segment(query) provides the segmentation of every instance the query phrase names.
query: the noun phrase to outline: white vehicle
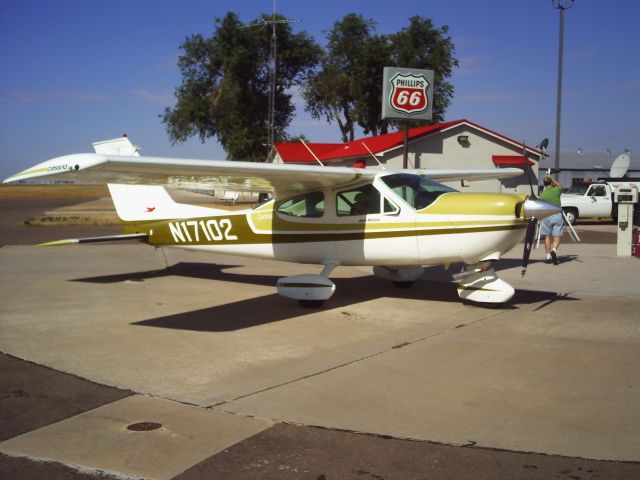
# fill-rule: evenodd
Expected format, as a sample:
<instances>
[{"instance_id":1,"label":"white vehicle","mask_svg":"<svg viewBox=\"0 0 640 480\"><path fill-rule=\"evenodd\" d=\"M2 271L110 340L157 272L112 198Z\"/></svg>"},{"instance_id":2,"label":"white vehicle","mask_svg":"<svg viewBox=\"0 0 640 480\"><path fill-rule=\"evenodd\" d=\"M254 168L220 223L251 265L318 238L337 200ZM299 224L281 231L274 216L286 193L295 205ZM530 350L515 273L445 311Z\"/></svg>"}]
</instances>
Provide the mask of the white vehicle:
<instances>
[{"instance_id":1,"label":"white vehicle","mask_svg":"<svg viewBox=\"0 0 640 480\"><path fill-rule=\"evenodd\" d=\"M602 182L594 183L580 183L572 185L566 192L561 195L561 202L562 208L569 223L574 224L578 218L615 218L613 197L613 193L609 184Z\"/></svg>"},{"instance_id":2,"label":"white vehicle","mask_svg":"<svg viewBox=\"0 0 640 480\"><path fill-rule=\"evenodd\" d=\"M612 181L599 181L591 183L580 183L572 185L566 192L561 195L561 202L562 208L568 221L573 225L578 218L610 218L617 222L617 212L618 208L615 198L615 191L617 187L633 187L640 188L640 179L636 180Z\"/></svg>"},{"instance_id":3,"label":"white vehicle","mask_svg":"<svg viewBox=\"0 0 640 480\"><path fill-rule=\"evenodd\" d=\"M629 164L629 155L623 154L616 159L611 167L610 179L597 181L592 183L578 183L571 186L566 192L561 195L561 205L567 219L573 225L578 218L610 218L616 221L618 208L615 197L616 187L633 187L640 188L640 179L623 178L627 171Z\"/></svg>"}]
</instances>

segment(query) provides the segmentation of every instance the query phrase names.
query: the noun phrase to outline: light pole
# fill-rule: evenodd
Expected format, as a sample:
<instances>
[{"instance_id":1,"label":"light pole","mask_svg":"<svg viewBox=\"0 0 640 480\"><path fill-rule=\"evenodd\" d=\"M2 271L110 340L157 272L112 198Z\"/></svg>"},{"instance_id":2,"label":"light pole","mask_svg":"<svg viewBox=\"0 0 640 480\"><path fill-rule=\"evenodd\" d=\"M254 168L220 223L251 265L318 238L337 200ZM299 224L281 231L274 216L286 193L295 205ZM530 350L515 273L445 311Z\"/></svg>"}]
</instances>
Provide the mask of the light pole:
<instances>
[{"instance_id":1,"label":"light pole","mask_svg":"<svg viewBox=\"0 0 640 480\"><path fill-rule=\"evenodd\" d=\"M564 26L564 12L572 6L575 0L552 0L553 7L559 10L560 16L559 43L558 66L557 97L556 124L555 153L555 171L559 172L560 144L561 116L562 83L563 71L563 48Z\"/></svg>"}]
</instances>

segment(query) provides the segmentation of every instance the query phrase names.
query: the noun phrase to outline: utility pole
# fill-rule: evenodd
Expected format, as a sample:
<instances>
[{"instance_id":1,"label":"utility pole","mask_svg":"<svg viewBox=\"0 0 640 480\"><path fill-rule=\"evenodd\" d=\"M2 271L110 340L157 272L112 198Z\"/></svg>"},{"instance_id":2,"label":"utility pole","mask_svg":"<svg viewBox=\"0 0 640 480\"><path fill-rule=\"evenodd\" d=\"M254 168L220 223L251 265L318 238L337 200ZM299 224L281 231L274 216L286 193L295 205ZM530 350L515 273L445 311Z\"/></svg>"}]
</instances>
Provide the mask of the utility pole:
<instances>
[{"instance_id":1,"label":"utility pole","mask_svg":"<svg viewBox=\"0 0 640 480\"><path fill-rule=\"evenodd\" d=\"M258 26L263 27L270 24L272 28L272 32L270 49L269 70L269 93L268 116L269 127L268 132L268 144L271 148L275 141L275 109L277 69L277 43L276 24L280 24L297 23L297 20L276 20L276 1L273 0L272 18L270 21L262 20L242 28Z\"/></svg>"},{"instance_id":2,"label":"utility pole","mask_svg":"<svg viewBox=\"0 0 640 480\"><path fill-rule=\"evenodd\" d=\"M271 19L272 31L271 44L270 75L269 108L269 128L268 143L271 149L275 139L275 91L276 86L277 48L276 23L275 14L275 0L273 0L272 21ZM287 21L280 21L280 23L284 23Z\"/></svg>"},{"instance_id":3,"label":"utility pole","mask_svg":"<svg viewBox=\"0 0 640 480\"><path fill-rule=\"evenodd\" d=\"M561 125L562 82L563 76L563 54L564 32L564 16L565 10L569 9L574 4L574 0L552 0L553 7L559 10L560 16L559 39L558 68L557 93L556 124L555 153L555 171L559 173L560 147Z\"/></svg>"}]
</instances>

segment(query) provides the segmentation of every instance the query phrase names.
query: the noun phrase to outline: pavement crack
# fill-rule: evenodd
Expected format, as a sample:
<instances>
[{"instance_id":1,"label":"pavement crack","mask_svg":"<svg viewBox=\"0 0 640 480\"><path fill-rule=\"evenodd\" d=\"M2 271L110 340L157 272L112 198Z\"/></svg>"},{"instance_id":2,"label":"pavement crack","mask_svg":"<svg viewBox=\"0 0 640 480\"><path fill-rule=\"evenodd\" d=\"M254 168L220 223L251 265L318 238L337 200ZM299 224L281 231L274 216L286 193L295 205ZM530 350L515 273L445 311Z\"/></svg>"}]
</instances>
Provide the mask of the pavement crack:
<instances>
[{"instance_id":1,"label":"pavement crack","mask_svg":"<svg viewBox=\"0 0 640 480\"><path fill-rule=\"evenodd\" d=\"M412 340L393 345L376 352L354 359L299 377L235 397L231 399L221 401L210 405L206 407L211 409L240 400L273 390L302 381L348 366L379 356L392 351L397 350L429 340L458 329L462 326L468 327L497 317L507 312L500 311L468 323L463 325L459 325L441 330L425 336Z\"/></svg>"}]
</instances>

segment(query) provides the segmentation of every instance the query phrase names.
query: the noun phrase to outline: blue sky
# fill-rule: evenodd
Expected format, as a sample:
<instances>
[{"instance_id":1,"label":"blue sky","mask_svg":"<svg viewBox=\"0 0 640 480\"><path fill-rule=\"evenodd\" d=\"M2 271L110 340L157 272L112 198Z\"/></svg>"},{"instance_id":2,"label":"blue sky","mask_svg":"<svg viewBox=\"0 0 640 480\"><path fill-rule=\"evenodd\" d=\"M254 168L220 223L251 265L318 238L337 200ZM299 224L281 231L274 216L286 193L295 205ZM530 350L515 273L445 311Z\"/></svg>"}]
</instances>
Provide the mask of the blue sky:
<instances>
[{"instance_id":1,"label":"blue sky","mask_svg":"<svg viewBox=\"0 0 640 480\"><path fill-rule=\"evenodd\" d=\"M272 0L106 0L0 0L0 179L34 164L62 154L91 151L90 143L128 133L134 143L142 146L142 155L223 159L226 153L213 139L203 145L196 139L172 147L158 115L174 102L173 93L181 79L176 65L181 43L192 33L211 34L214 20L232 9L247 23L272 10ZM559 17L550 0L412 0L376 1L327 0L320 2L277 0L277 12L298 21L293 29L306 31L324 44L326 31L347 13L355 12L376 21L378 33L394 33L408 24L408 18L416 14L432 18L437 26L448 25L460 64L451 80L455 87L454 100L446 115L447 120L465 118L510 137L536 145L546 136L554 146ZM640 29L640 3L636 0L578 0L566 14L562 149L640 151ZM300 104L289 133L305 135L313 141L339 141L339 127L311 119Z\"/></svg>"}]
</instances>

